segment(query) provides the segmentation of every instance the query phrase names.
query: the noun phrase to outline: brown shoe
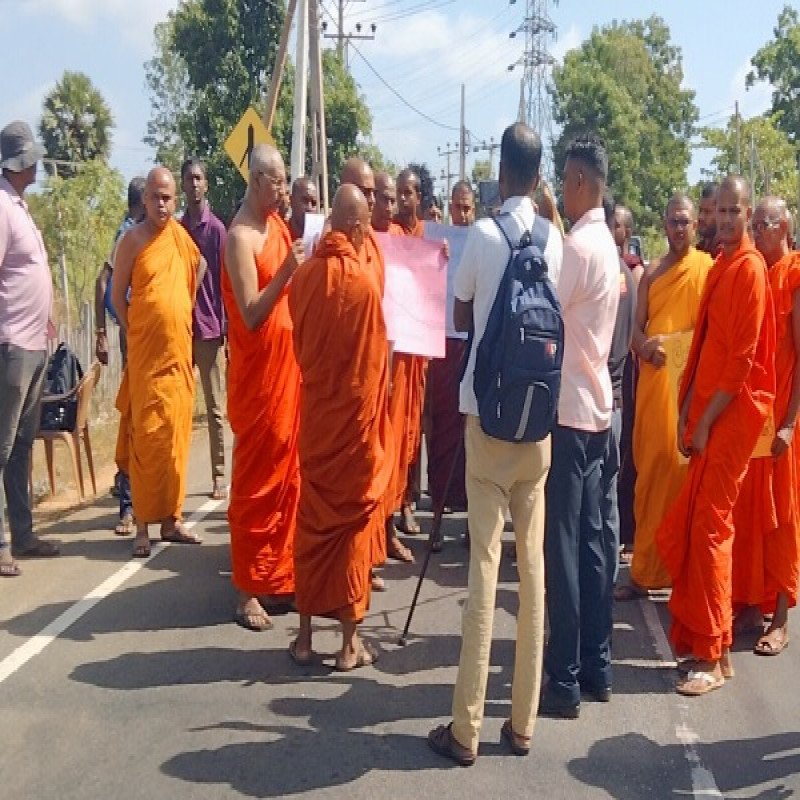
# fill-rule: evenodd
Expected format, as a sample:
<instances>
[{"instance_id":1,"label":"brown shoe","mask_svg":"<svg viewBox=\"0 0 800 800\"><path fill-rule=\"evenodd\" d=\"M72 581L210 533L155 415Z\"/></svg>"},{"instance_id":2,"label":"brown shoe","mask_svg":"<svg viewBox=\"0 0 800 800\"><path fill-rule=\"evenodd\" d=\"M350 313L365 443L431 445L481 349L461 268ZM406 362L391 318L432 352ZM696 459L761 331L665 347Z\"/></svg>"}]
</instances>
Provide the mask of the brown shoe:
<instances>
[{"instance_id":1,"label":"brown shoe","mask_svg":"<svg viewBox=\"0 0 800 800\"><path fill-rule=\"evenodd\" d=\"M14 550L13 554L15 558L48 558L60 555L60 547L54 543L42 540L37 538L31 546L21 551Z\"/></svg>"},{"instance_id":2,"label":"brown shoe","mask_svg":"<svg viewBox=\"0 0 800 800\"><path fill-rule=\"evenodd\" d=\"M475 763L477 757L476 753L462 746L454 737L451 730L452 722L448 726L441 725L430 731L427 740L430 747L433 751L440 755L450 759L460 766L466 767L471 766Z\"/></svg>"}]
</instances>

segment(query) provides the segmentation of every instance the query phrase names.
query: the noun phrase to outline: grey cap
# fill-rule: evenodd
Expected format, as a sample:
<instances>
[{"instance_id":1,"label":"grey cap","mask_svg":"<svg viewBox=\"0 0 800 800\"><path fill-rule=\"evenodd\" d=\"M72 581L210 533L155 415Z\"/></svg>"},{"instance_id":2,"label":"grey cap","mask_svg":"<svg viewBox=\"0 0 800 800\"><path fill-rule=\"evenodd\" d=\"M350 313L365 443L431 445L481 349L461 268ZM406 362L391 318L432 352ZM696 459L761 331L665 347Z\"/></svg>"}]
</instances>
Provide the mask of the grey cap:
<instances>
[{"instance_id":1,"label":"grey cap","mask_svg":"<svg viewBox=\"0 0 800 800\"><path fill-rule=\"evenodd\" d=\"M0 133L0 167L14 172L21 172L32 166L46 155L45 148L39 143L34 140L33 133L29 125L23 121L14 121L5 126Z\"/></svg>"}]
</instances>

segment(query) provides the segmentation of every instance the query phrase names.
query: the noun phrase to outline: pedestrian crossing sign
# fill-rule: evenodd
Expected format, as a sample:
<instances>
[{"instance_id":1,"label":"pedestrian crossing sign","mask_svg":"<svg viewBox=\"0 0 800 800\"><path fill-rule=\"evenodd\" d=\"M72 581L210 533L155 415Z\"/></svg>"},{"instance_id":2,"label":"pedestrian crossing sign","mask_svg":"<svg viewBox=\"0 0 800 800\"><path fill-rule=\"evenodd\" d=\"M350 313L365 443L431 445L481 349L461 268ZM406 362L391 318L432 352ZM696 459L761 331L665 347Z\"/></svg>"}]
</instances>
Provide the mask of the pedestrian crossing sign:
<instances>
[{"instance_id":1,"label":"pedestrian crossing sign","mask_svg":"<svg viewBox=\"0 0 800 800\"><path fill-rule=\"evenodd\" d=\"M249 181L249 169L250 157L253 149L256 145L265 143L274 144L274 140L264 125L260 116L251 106L245 112L238 123L231 132L224 144L225 150L236 166L246 183Z\"/></svg>"}]
</instances>

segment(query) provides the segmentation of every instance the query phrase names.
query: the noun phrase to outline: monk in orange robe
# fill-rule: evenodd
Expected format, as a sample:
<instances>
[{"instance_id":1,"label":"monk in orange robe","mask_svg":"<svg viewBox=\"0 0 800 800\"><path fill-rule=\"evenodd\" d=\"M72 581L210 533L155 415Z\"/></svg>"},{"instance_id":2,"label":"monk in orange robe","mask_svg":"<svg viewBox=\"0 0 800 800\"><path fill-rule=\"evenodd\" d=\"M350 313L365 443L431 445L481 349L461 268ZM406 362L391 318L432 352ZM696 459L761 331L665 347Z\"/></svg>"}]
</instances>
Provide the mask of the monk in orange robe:
<instances>
[{"instance_id":1,"label":"monk in orange robe","mask_svg":"<svg viewBox=\"0 0 800 800\"><path fill-rule=\"evenodd\" d=\"M374 231L399 235L403 235L403 229L394 221L397 211L397 200L395 179L385 172L375 175L375 202L371 214L371 224Z\"/></svg>"},{"instance_id":2,"label":"monk in orange robe","mask_svg":"<svg viewBox=\"0 0 800 800\"><path fill-rule=\"evenodd\" d=\"M250 160L250 179L243 204L231 225L224 255L222 289L229 320L228 418L235 436L228 522L230 527L233 582L239 594L234 620L250 630L263 631L273 625L259 598L287 598L294 593L293 548L299 492L298 442L300 375L293 349L287 285L304 257L303 240L293 241L279 211L286 180L284 164L279 153L269 145L254 147Z\"/></svg>"},{"instance_id":3,"label":"monk in orange robe","mask_svg":"<svg viewBox=\"0 0 800 800\"><path fill-rule=\"evenodd\" d=\"M800 334L800 254L791 252L788 243L789 215L784 201L770 196L760 202L753 215L753 228L756 246L766 260L776 319L775 365L777 385L774 409L775 433L770 457L752 458L734 511L733 586L734 611L742 609L735 619L735 633L752 628L763 633L763 613L774 613L771 625L754 646L754 652L761 655L778 655L788 644L788 609L797 602L800 529L800 508L798 504L798 450L793 437L800 401L800 370L796 369Z\"/></svg>"},{"instance_id":4,"label":"monk in orange robe","mask_svg":"<svg viewBox=\"0 0 800 800\"><path fill-rule=\"evenodd\" d=\"M370 224L367 202L357 187L344 183L334 198L330 232L324 236L313 257L298 269L290 289L289 305L292 318L295 351L302 375L302 391L299 451L302 483L295 545L296 603L301 616L298 638L289 646L292 658L301 665L313 660L311 616L323 616L339 620L342 627L342 647L336 659L336 669L345 671L373 663L377 655L358 637L358 627L369 605L373 541L384 526L384 499L394 460L386 410L388 387L388 350L380 284L374 271L367 266L361 254Z\"/></svg>"},{"instance_id":5,"label":"monk in orange robe","mask_svg":"<svg viewBox=\"0 0 800 800\"><path fill-rule=\"evenodd\" d=\"M666 208L664 224L669 250L663 258L652 263L642 277L639 285L633 348L641 361L635 403L633 438L633 455L636 472L634 510L636 537L628 585L620 585L614 591L615 601L631 600L649 589L667 588L671 579L659 555L655 537L657 529L682 487L688 467L678 450L676 437L678 408L667 365L664 344L667 338L684 335L689 341L696 323L702 292L713 259L693 247L696 223L694 205L688 196L679 193L671 199Z\"/></svg>"},{"instance_id":6,"label":"monk in orange robe","mask_svg":"<svg viewBox=\"0 0 800 800\"><path fill-rule=\"evenodd\" d=\"M191 435L194 383L192 352L192 312L197 288L205 275L206 263L194 242L182 226L174 220L176 189L174 179L168 168L156 167L148 175L144 194L145 218L122 237L117 249L111 299L120 323L128 338L128 358L116 405L128 427L128 443L118 448L123 461L127 456L136 528L133 556L150 556L149 523L159 522L162 541L197 544L201 539L181 525Z\"/></svg>"},{"instance_id":7,"label":"monk in orange robe","mask_svg":"<svg viewBox=\"0 0 800 800\"><path fill-rule=\"evenodd\" d=\"M677 684L677 692L690 696L702 695L725 684L724 672L731 674L729 647L732 641L731 585L733 532L732 512L751 456L771 410L775 392L774 346L775 329L765 263L746 233L751 215L748 184L740 177L727 177L717 195L717 229L723 248L708 275L679 396L678 446L690 459L686 481L657 533L658 548L672 579L673 589L669 605L672 616L670 638L678 656L693 656L688 675Z\"/></svg>"}]
</instances>

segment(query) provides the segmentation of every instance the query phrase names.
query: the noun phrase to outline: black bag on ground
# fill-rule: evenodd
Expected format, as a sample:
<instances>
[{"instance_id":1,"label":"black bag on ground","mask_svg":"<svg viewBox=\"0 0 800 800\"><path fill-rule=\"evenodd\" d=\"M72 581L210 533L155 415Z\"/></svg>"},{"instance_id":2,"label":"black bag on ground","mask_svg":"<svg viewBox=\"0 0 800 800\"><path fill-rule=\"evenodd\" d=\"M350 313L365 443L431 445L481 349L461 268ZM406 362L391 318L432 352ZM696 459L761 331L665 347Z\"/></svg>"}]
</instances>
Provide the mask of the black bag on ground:
<instances>
[{"instance_id":1,"label":"black bag on ground","mask_svg":"<svg viewBox=\"0 0 800 800\"><path fill-rule=\"evenodd\" d=\"M83 370L77 357L67 344L62 342L48 360L46 376L43 389L44 395L63 395L76 388L83 376ZM77 395L68 399L42 403L41 412L40 429L47 431L72 431L76 423L77 411Z\"/></svg>"},{"instance_id":2,"label":"black bag on ground","mask_svg":"<svg viewBox=\"0 0 800 800\"><path fill-rule=\"evenodd\" d=\"M507 442L532 442L544 439L555 424L560 388L564 341L563 317L554 287L548 276L544 253L549 233L549 223L537 215L531 232L525 232L518 243L512 243L501 223L502 215L494 219L509 246L511 253L488 319L486 329L477 349L474 376L474 385L482 430L488 435Z\"/></svg>"}]
</instances>

